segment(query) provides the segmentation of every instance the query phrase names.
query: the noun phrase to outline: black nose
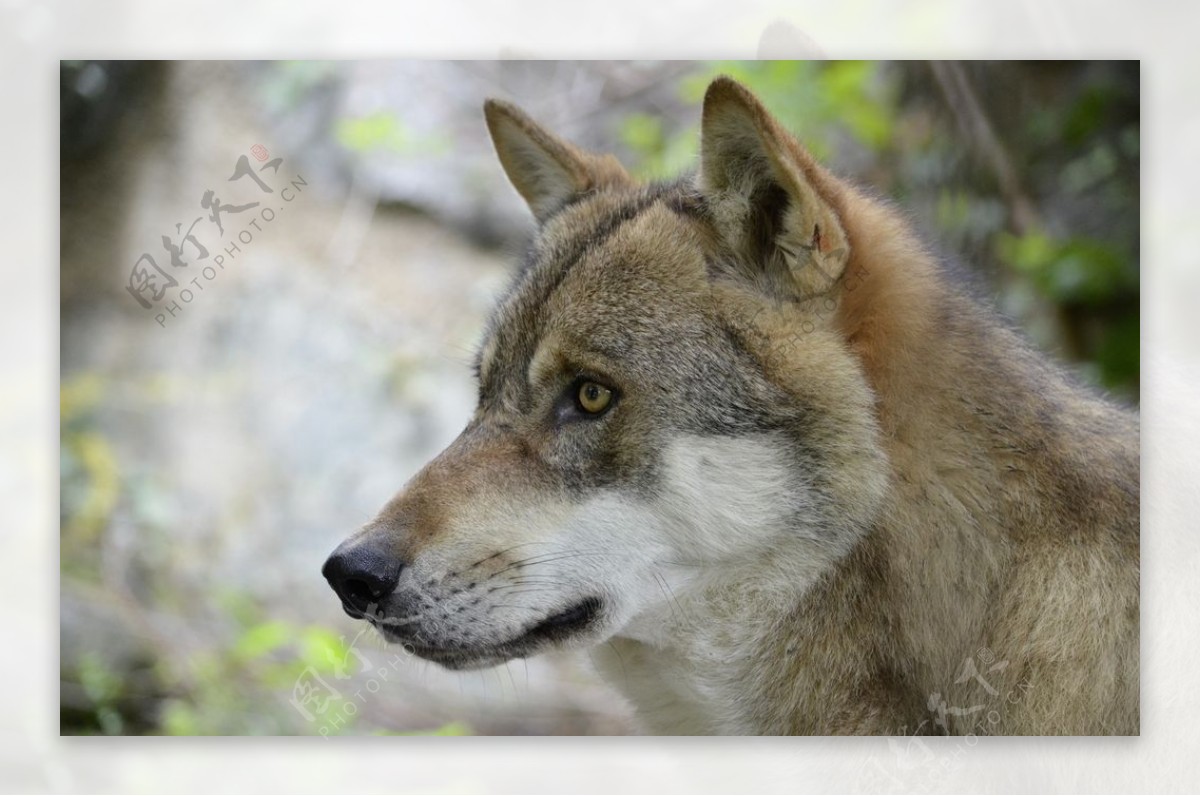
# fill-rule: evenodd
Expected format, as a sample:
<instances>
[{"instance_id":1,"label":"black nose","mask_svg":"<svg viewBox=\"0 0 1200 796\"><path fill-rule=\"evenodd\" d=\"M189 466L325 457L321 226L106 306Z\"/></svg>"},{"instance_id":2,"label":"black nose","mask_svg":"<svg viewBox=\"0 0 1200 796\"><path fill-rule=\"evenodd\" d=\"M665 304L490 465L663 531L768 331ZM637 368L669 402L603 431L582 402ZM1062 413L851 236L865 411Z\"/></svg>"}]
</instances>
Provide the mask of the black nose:
<instances>
[{"instance_id":1,"label":"black nose","mask_svg":"<svg viewBox=\"0 0 1200 796\"><path fill-rule=\"evenodd\" d=\"M361 618L395 589L402 567L400 561L381 546L368 541L359 539L347 541L337 548L324 564L322 573L341 600L345 611L354 618Z\"/></svg>"}]
</instances>

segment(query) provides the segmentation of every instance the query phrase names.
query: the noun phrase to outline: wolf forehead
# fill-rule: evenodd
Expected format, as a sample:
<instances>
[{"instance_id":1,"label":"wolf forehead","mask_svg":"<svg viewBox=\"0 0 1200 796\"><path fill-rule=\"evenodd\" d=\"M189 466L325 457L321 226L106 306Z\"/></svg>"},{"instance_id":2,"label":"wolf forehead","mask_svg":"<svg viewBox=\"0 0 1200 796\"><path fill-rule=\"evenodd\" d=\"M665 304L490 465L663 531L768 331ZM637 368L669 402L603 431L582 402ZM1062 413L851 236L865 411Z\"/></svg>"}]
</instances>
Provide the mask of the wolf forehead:
<instances>
[{"instance_id":1,"label":"wolf forehead","mask_svg":"<svg viewBox=\"0 0 1200 796\"><path fill-rule=\"evenodd\" d=\"M500 298L485 331L475 364L482 389L499 389L505 377L528 367L546 340L588 356L635 365L637 359L655 346L692 338L702 343L708 314L706 274L716 253L707 224L707 208L688 177L671 182L602 190L571 198L542 220L507 291Z\"/></svg>"}]
</instances>

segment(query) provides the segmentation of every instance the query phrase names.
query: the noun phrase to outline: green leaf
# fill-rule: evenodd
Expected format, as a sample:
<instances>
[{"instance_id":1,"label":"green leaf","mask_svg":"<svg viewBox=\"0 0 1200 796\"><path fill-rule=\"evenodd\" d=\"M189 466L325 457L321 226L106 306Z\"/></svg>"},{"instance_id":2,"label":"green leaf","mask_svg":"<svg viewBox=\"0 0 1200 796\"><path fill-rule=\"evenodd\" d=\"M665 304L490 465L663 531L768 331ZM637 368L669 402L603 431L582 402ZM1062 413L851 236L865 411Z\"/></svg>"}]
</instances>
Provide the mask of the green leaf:
<instances>
[{"instance_id":1,"label":"green leaf","mask_svg":"<svg viewBox=\"0 0 1200 796\"><path fill-rule=\"evenodd\" d=\"M250 660L261 657L288 643L294 636L294 630L289 624L279 621L273 621L251 627L243 633L233 648L233 653L235 657L245 660Z\"/></svg>"},{"instance_id":2,"label":"green leaf","mask_svg":"<svg viewBox=\"0 0 1200 796\"><path fill-rule=\"evenodd\" d=\"M338 142L348 149L360 153L386 151L409 155L429 155L440 154L450 151L451 143L444 138L415 135L405 127L400 118L393 113L380 111L365 116L339 119L335 125L334 134Z\"/></svg>"},{"instance_id":3,"label":"green leaf","mask_svg":"<svg viewBox=\"0 0 1200 796\"><path fill-rule=\"evenodd\" d=\"M377 112L368 116L338 120L335 129L335 136L342 145L356 152L366 152L383 149L402 150L408 141L405 132L399 120L395 115L384 112Z\"/></svg>"},{"instance_id":4,"label":"green leaf","mask_svg":"<svg viewBox=\"0 0 1200 796\"><path fill-rule=\"evenodd\" d=\"M199 717L194 709L186 703L180 700L170 700L163 704L161 715L161 727L165 733L175 736L193 736L202 734Z\"/></svg>"},{"instance_id":5,"label":"green leaf","mask_svg":"<svg viewBox=\"0 0 1200 796\"><path fill-rule=\"evenodd\" d=\"M1021 236L1003 234L997 240L998 256L1016 270L1028 277L1040 293L1058 302L1073 303L1102 303L1123 291L1137 289L1137 275L1135 269L1112 248L1097 240L1079 236L1059 241L1041 233L1031 233Z\"/></svg>"},{"instance_id":6,"label":"green leaf","mask_svg":"<svg viewBox=\"0 0 1200 796\"><path fill-rule=\"evenodd\" d=\"M90 700L97 705L104 705L113 701L118 697L122 689L122 684L118 675L95 653L89 652L83 654L79 662L79 678L84 691Z\"/></svg>"},{"instance_id":7,"label":"green leaf","mask_svg":"<svg viewBox=\"0 0 1200 796\"><path fill-rule=\"evenodd\" d=\"M304 629L300 639L300 657L306 666L310 666L322 673L335 671L337 667L336 662L345 661L350 653L349 645L331 630L318 626L311 626Z\"/></svg>"},{"instance_id":8,"label":"green leaf","mask_svg":"<svg viewBox=\"0 0 1200 796\"><path fill-rule=\"evenodd\" d=\"M1118 321L1106 330L1096 356L1100 369L1100 378L1105 385L1111 388L1126 388L1137 383L1139 376L1140 350L1140 326L1138 316L1134 313Z\"/></svg>"},{"instance_id":9,"label":"green leaf","mask_svg":"<svg viewBox=\"0 0 1200 796\"><path fill-rule=\"evenodd\" d=\"M456 720L442 726L433 730L425 731L415 731L395 732L380 730L375 732L376 735L419 736L469 736L473 734L471 728L464 722Z\"/></svg>"}]
</instances>

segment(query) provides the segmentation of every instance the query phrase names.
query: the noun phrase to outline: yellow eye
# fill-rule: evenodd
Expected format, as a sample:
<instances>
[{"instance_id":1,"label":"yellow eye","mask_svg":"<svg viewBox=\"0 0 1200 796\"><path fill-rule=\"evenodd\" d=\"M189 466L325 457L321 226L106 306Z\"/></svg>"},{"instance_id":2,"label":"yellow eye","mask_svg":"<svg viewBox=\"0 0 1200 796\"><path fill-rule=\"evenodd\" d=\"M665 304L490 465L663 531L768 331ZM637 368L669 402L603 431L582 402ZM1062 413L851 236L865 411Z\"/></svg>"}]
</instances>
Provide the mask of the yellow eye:
<instances>
[{"instance_id":1,"label":"yellow eye","mask_svg":"<svg viewBox=\"0 0 1200 796\"><path fill-rule=\"evenodd\" d=\"M613 397L613 390L591 381L585 381L580 385L577 395L577 401L580 409L591 414L598 414L608 409Z\"/></svg>"}]
</instances>

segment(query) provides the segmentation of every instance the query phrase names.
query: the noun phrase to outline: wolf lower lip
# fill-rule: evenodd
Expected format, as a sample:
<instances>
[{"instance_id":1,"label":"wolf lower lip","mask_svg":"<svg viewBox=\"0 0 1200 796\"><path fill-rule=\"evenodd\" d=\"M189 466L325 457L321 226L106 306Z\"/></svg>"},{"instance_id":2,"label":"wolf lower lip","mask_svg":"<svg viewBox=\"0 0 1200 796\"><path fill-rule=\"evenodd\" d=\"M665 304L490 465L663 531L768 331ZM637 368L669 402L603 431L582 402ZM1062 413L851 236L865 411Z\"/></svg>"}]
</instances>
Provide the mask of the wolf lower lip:
<instances>
[{"instance_id":1,"label":"wolf lower lip","mask_svg":"<svg viewBox=\"0 0 1200 796\"><path fill-rule=\"evenodd\" d=\"M561 638L585 627L594 619L600 608L600 601L596 598L588 598L563 611L555 614L543 620L528 631L519 640L527 638L543 638L554 639Z\"/></svg>"},{"instance_id":2,"label":"wolf lower lip","mask_svg":"<svg viewBox=\"0 0 1200 796\"><path fill-rule=\"evenodd\" d=\"M517 637L498 644L472 648L468 647L446 648L417 644L399 636L387 628L386 624L371 622L381 629L388 640L404 646L420 657L454 668L469 664L473 661L493 659L497 662L527 655L540 642L561 640L584 629L593 622L601 608L600 598L590 597L542 620Z\"/></svg>"}]
</instances>

